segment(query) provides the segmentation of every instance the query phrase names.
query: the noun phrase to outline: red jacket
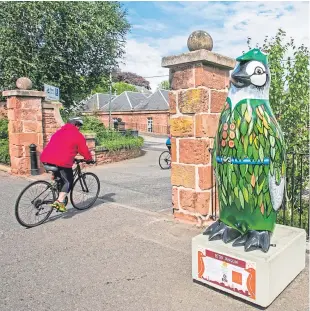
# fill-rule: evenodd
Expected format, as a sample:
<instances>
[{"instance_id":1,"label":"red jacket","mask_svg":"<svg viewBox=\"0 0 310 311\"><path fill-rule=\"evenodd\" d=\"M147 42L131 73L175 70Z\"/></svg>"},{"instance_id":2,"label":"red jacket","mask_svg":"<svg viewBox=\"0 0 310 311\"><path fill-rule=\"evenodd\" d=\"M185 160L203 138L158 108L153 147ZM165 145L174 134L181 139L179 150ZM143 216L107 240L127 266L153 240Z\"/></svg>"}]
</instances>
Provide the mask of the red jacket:
<instances>
[{"instance_id":1,"label":"red jacket","mask_svg":"<svg viewBox=\"0 0 310 311\"><path fill-rule=\"evenodd\" d=\"M86 161L92 160L91 154L86 144L86 139L73 124L67 124L62 127L54 134L52 136L49 142L43 151L40 158L41 162L46 163L53 164L61 167L70 168L73 166L75 157L78 153L84 157Z\"/></svg>"}]
</instances>

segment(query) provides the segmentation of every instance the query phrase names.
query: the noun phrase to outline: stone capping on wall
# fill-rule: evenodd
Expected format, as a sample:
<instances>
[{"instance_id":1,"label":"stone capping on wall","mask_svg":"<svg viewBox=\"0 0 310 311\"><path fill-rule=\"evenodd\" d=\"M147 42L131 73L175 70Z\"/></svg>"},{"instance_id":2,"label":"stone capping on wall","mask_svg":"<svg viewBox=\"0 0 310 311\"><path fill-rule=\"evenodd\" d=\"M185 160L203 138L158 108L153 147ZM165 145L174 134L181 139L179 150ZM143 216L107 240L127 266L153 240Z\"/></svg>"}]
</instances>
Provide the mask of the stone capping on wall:
<instances>
[{"instance_id":1,"label":"stone capping on wall","mask_svg":"<svg viewBox=\"0 0 310 311\"><path fill-rule=\"evenodd\" d=\"M44 98L46 97L46 93L42 91L30 90L7 90L2 92L2 96L5 97L17 96L22 97L40 97Z\"/></svg>"},{"instance_id":2,"label":"stone capping on wall","mask_svg":"<svg viewBox=\"0 0 310 311\"><path fill-rule=\"evenodd\" d=\"M94 133L83 133L84 136L86 140L89 139L95 139L96 138L96 134Z\"/></svg>"},{"instance_id":3,"label":"stone capping on wall","mask_svg":"<svg viewBox=\"0 0 310 311\"><path fill-rule=\"evenodd\" d=\"M161 66L165 68L170 68L178 65L182 65L190 63L195 63L197 62L209 65L212 64L216 65L219 68L232 70L235 66L237 62L233 59L207 50L200 50L196 51L180 54L182 55L163 57Z\"/></svg>"}]
</instances>

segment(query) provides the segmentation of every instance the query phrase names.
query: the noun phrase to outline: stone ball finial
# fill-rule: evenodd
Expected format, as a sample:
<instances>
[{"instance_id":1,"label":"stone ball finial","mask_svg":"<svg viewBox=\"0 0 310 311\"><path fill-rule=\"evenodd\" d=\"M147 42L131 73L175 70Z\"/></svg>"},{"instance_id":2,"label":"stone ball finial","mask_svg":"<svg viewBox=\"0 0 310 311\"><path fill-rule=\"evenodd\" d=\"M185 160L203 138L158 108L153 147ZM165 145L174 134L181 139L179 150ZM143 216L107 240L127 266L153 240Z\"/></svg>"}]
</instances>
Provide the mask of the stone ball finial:
<instances>
[{"instance_id":1,"label":"stone ball finial","mask_svg":"<svg viewBox=\"0 0 310 311\"><path fill-rule=\"evenodd\" d=\"M197 30L197 31L192 32L188 39L187 44L188 48L190 51L194 51L204 49L210 51L212 50L213 46L213 40L211 36L205 31L201 30Z\"/></svg>"},{"instance_id":2,"label":"stone ball finial","mask_svg":"<svg viewBox=\"0 0 310 311\"><path fill-rule=\"evenodd\" d=\"M25 77L22 77L18 79L17 78L16 85L18 89L26 90L30 90L32 87L32 82L29 78Z\"/></svg>"}]
</instances>

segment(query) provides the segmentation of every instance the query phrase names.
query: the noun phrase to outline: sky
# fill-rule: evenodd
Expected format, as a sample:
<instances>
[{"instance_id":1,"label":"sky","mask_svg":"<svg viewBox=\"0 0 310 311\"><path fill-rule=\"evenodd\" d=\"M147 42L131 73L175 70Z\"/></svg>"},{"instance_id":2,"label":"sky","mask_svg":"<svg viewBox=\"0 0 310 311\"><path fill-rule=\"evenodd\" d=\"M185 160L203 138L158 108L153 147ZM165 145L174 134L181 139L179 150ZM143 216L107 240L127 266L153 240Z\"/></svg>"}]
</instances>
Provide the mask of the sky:
<instances>
[{"instance_id":1,"label":"sky","mask_svg":"<svg viewBox=\"0 0 310 311\"><path fill-rule=\"evenodd\" d=\"M153 78L147 78L154 92L160 82L168 79L169 70L161 67L161 57L181 54L188 52L187 41L190 34L196 30L206 30L213 39L213 51L229 57L235 58L248 50L246 42L248 37L252 37L253 47L257 43L262 45L265 35L271 37L275 35L278 28L282 28L287 34L288 38L293 37L298 45L303 43L309 47L309 1L280 2L276 1L264 2L207 1L191 2L187 1L181 2L148 1L134 2L120 2L127 11L127 18L132 27L127 36L126 53L120 68L124 71L130 71L145 77L168 75L163 77Z\"/></svg>"}]
</instances>

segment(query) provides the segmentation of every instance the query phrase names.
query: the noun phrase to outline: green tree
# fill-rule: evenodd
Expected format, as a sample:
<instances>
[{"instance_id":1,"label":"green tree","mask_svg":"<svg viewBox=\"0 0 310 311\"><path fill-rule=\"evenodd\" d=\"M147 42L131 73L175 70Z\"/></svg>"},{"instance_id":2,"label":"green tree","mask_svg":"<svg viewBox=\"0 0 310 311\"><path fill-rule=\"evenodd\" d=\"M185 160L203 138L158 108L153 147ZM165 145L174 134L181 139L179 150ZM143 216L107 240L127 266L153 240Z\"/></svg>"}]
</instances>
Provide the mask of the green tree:
<instances>
[{"instance_id":1,"label":"green tree","mask_svg":"<svg viewBox=\"0 0 310 311\"><path fill-rule=\"evenodd\" d=\"M115 94L119 95L124 92L127 91L129 91L138 92L137 88L133 85L123 82L117 82L112 84L112 93ZM109 93L109 82L105 79L103 78L101 83L96 86L92 91L91 93L93 94L100 93Z\"/></svg>"},{"instance_id":2,"label":"green tree","mask_svg":"<svg viewBox=\"0 0 310 311\"><path fill-rule=\"evenodd\" d=\"M309 119L309 50L304 44L296 46L294 39L287 40L285 31L279 29L275 36L271 38L266 36L263 44L260 48L265 51L268 55L269 64L271 73L270 102L272 108L284 133L285 140L287 145L288 152L309 152L309 135L308 131ZM251 50L251 38L248 38L248 45ZM292 56L288 56L291 52Z\"/></svg>"},{"instance_id":3,"label":"green tree","mask_svg":"<svg viewBox=\"0 0 310 311\"><path fill-rule=\"evenodd\" d=\"M18 77L27 76L32 80L34 89L43 89L43 83L51 84L60 87L61 95L61 100L67 107L85 98L100 81L101 77L108 76L109 69L117 67L117 60L124 54L125 35L129 29L129 25L126 19L126 14L119 2L60 2L56 1L50 2L0 2L0 90L14 88Z\"/></svg>"},{"instance_id":4,"label":"green tree","mask_svg":"<svg viewBox=\"0 0 310 311\"><path fill-rule=\"evenodd\" d=\"M158 86L158 89L170 90L170 84L168 80L164 80L166 81L162 81Z\"/></svg>"},{"instance_id":5,"label":"green tree","mask_svg":"<svg viewBox=\"0 0 310 311\"><path fill-rule=\"evenodd\" d=\"M127 91L138 92L137 88L133 85L123 82L117 82L112 85L113 92L116 92L117 96L125 91Z\"/></svg>"},{"instance_id":6,"label":"green tree","mask_svg":"<svg viewBox=\"0 0 310 311\"><path fill-rule=\"evenodd\" d=\"M102 77L99 83L92 89L91 94L102 93L108 93L109 91L109 85L110 83L108 77Z\"/></svg>"}]
</instances>

